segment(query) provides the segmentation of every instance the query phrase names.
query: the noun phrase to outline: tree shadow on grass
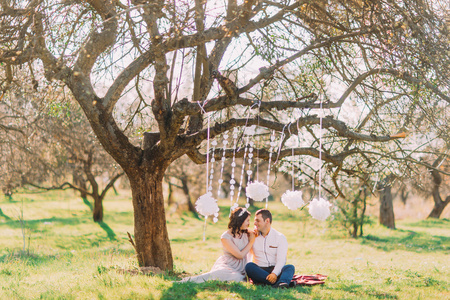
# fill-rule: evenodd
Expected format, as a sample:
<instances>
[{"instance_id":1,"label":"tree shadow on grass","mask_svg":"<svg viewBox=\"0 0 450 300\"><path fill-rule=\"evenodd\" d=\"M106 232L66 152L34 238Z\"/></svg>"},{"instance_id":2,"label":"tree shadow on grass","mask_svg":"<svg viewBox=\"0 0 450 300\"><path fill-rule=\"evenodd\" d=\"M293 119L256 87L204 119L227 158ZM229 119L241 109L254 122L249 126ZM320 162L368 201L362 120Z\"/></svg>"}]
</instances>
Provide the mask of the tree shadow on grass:
<instances>
[{"instance_id":1,"label":"tree shadow on grass","mask_svg":"<svg viewBox=\"0 0 450 300\"><path fill-rule=\"evenodd\" d=\"M89 207L90 211L93 211L93 206L91 202L89 202L89 201L86 197L82 197L83 203L87 205Z\"/></svg>"},{"instance_id":2,"label":"tree shadow on grass","mask_svg":"<svg viewBox=\"0 0 450 300\"><path fill-rule=\"evenodd\" d=\"M299 287L288 289L277 289L270 286L263 286L249 285L237 282L229 282L231 283L216 281L209 281L207 282L198 284L194 283L175 283L169 288L164 291L161 296L161 300L178 299L199 299L199 293L207 292L211 294L219 293L225 291L232 294L237 294L244 299L283 299L290 300L299 299L298 293L307 294L311 294L311 287Z\"/></svg>"},{"instance_id":3,"label":"tree shadow on grass","mask_svg":"<svg viewBox=\"0 0 450 300\"><path fill-rule=\"evenodd\" d=\"M107 234L108 239L112 241L113 240L117 240L117 237L113 230L107 224L102 221L97 223L99 224L99 225Z\"/></svg>"},{"instance_id":4,"label":"tree shadow on grass","mask_svg":"<svg viewBox=\"0 0 450 300\"><path fill-rule=\"evenodd\" d=\"M0 209L0 217L2 217L6 219L7 221L11 221L12 219L8 216L4 214L1 208Z\"/></svg>"},{"instance_id":5,"label":"tree shadow on grass","mask_svg":"<svg viewBox=\"0 0 450 300\"><path fill-rule=\"evenodd\" d=\"M450 219L437 219L429 218L431 219L421 220L417 222L414 222L403 224L405 226L415 227L430 228L442 228L446 229L450 228Z\"/></svg>"},{"instance_id":6,"label":"tree shadow on grass","mask_svg":"<svg viewBox=\"0 0 450 300\"><path fill-rule=\"evenodd\" d=\"M78 218L57 218L54 217L50 218L39 219L29 220L24 220L25 224L26 227L33 230L39 228L37 227L43 224L46 225L49 225L53 223L60 223L66 225L76 225L81 223L85 223L88 221ZM13 229L20 228L21 228L21 225L19 220L15 220L10 218L9 219L8 221L4 223L0 223L0 226L6 226Z\"/></svg>"},{"instance_id":7,"label":"tree shadow on grass","mask_svg":"<svg viewBox=\"0 0 450 300\"><path fill-rule=\"evenodd\" d=\"M436 236L421 232L417 232L409 230L405 230L397 229L394 236L382 236L368 235L361 238L361 245L368 245L384 251L402 250L420 253L429 252L449 252L450 248L450 237L442 236Z\"/></svg>"}]
</instances>

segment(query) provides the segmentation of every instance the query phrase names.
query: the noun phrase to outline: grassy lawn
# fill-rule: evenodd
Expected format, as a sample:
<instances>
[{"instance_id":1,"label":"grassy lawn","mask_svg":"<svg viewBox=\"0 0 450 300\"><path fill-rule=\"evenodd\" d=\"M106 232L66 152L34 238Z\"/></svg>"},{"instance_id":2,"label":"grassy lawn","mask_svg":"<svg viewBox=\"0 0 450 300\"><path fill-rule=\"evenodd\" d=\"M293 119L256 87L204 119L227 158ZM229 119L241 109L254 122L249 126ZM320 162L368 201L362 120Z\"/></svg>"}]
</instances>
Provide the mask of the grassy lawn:
<instances>
[{"instance_id":1,"label":"grassy lawn","mask_svg":"<svg viewBox=\"0 0 450 300\"><path fill-rule=\"evenodd\" d=\"M50 194L14 195L13 201L0 198L0 299L349 299L450 299L450 220L397 220L397 230L389 230L376 225L366 225L364 237L357 239L350 239L337 223L316 221L307 216L307 211L291 212L281 204L272 202L268 205L274 215L274 227L285 234L289 243L288 262L295 265L298 274L324 274L329 276L324 285L281 290L241 283L208 282L203 284L172 283L182 277L208 271L221 253L219 236L226 228L230 202L221 202L221 217L218 223L207 222L206 241L202 241L204 221L196 219L189 214L168 216L168 225L175 265L175 272L155 275L134 275L120 270L137 270L134 250L128 241L127 232L133 233L133 219L130 195L125 194L117 195L110 194L105 203L105 216L103 224L94 223L88 206L71 192L55 192ZM19 218L23 212L24 232Z\"/></svg>"}]
</instances>

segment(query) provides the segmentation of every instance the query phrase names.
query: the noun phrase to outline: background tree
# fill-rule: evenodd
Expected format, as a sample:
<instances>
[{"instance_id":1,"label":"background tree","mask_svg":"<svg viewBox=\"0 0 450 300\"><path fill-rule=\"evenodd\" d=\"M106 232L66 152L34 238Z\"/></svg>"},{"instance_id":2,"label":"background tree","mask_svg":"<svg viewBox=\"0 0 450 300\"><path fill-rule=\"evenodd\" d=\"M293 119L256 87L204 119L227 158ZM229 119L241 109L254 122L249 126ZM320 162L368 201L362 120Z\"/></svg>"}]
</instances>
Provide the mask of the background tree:
<instances>
[{"instance_id":1,"label":"background tree","mask_svg":"<svg viewBox=\"0 0 450 300\"><path fill-rule=\"evenodd\" d=\"M300 133L313 143L300 145L294 149L280 149L276 160L292 155L320 157L335 183L340 174L356 173L353 166L345 163L348 157L358 157L367 164L376 163L364 154L372 150L374 144L395 139L393 127L373 121L363 127L339 120L349 98L360 99L359 107L370 111L390 101L408 105L415 90L426 91L437 100L449 103L448 88L449 72L448 31L443 16L448 10L448 2L429 3L421 0L394 1L287 1L279 2L250 0L242 3L232 0L223 5L215 1L131 1L126 5L119 1L34 1L26 2L0 2L2 7L0 40L4 46L0 51L1 62L6 65L19 65L38 59L47 81L56 80L68 87L86 115L96 136L105 149L123 169L130 182L133 201L136 248L139 265L173 269L173 261L166 226L162 185L165 171L170 164L183 155L188 155L195 163L204 163L206 156L202 147L207 137L214 138L235 128L256 125L268 135L270 131L284 132L283 140ZM144 150L129 139L132 134L121 115L122 106L130 106L126 93L134 94L139 104L133 117L148 115L152 117L138 119L143 128L153 133ZM264 147L256 151L261 159L269 159L269 152ZM321 125L325 131L325 143L321 143L317 131ZM275 93L267 95L264 90L271 83ZM297 70L297 78L288 76L286 70ZM247 117L238 114L240 107L246 107ZM322 110L327 114L323 119L314 113ZM244 148L240 147L236 157L244 157ZM225 149L226 156L231 158L234 149ZM187 77L181 72L191 69L193 74ZM216 160L223 153L222 149L216 149ZM221 89L212 86L216 79ZM227 74L234 74L231 81ZM385 153L373 154L384 157Z\"/></svg>"},{"instance_id":2,"label":"background tree","mask_svg":"<svg viewBox=\"0 0 450 300\"><path fill-rule=\"evenodd\" d=\"M1 133L2 137L2 188L5 194L10 195L16 189L34 187L42 190L63 189L69 188L79 191L85 202L92 207L94 221L102 221L103 215L103 207L102 202L107 192L123 174L121 169L107 153L103 150L93 134L90 126L80 108L71 101L64 89L52 86L42 89L35 85L29 78L34 78L29 71L10 66L14 79L3 92L4 99L0 104L3 124ZM88 195L94 200L93 208L87 199ZM99 185L98 179L105 181Z\"/></svg>"}]
</instances>

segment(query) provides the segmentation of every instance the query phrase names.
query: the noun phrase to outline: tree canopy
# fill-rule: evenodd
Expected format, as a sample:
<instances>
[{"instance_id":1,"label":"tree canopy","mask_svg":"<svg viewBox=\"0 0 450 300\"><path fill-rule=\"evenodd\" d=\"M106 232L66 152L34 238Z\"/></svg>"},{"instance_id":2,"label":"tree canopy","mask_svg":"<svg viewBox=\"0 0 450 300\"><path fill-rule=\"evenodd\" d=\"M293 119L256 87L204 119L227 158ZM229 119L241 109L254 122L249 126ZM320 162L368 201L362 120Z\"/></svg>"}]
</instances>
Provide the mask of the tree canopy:
<instances>
[{"instance_id":1,"label":"tree canopy","mask_svg":"<svg viewBox=\"0 0 450 300\"><path fill-rule=\"evenodd\" d=\"M66 85L86 115L98 139L105 149L120 165L130 180L133 196L136 248L140 265L173 269L173 262L165 223L162 184L165 169L180 156L187 155L196 163L205 163L207 155L201 143L237 128L257 125L259 135L268 137L271 131L283 133L282 147L274 160L293 155L297 156L321 158L334 181L335 192L339 193L339 175L365 171L387 155L384 148L374 152L378 144L396 139L398 130L430 105L441 108L440 113L446 114L449 102L449 1L404 0L364 1L353 0L217 1L188 0L184 1L106 0L68 1L34 0L29 1L1 1L0 60L7 74L2 84L2 95L8 95L8 86L14 82L14 69L26 64L44 76L37 79L40 89L54 80ZM136 127L149 132L144 148L132 142L137 132L129 129ZM229 148L216 150L216 155L244 157L242 146L239 151ZM257 145L257 157L268 160L271 155L265 146ZM294 145L285 142L293 135L302 137L302 143ZM324 143L319 143L319 125L324 129ZM127 109L133 113L127 115L122 112ZM409 155L403 152L402 160Z\"/></svg>"}]
</instances>

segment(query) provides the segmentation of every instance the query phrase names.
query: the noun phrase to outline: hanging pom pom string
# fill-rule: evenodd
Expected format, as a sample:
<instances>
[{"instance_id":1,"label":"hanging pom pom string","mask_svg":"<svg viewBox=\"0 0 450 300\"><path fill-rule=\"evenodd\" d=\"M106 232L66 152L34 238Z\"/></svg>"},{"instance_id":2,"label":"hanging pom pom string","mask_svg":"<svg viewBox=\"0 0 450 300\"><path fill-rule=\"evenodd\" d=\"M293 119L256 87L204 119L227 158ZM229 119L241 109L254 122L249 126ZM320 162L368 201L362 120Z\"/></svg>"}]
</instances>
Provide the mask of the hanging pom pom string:
<instances>
[{"instance_id":1,"label":"hanging pom pom string","mask_svg":"<svg viewBox=\"0 0 450 300\"><path fill-rule=\"evenodd\" d=\"M220 175L218 181L217 197L219 200L220 196L221 186L223 182L223 172L226 158L225 157L226 149L228 142L228 135L226 132L223 136L223 151L221 160L221 164Z\"/></svg>"},{"instance_id":2,"label":"hanging pom pom string","mask_svg":"<svg viewBox=\"0 0 450 300\"><path fill-rule=\"evenodd\" d=\"M318 220L324 221L331 215L330 210L331 204L325 199L321 197L322 179L322 169L323 165L322 158L322 152L323 122L322 124L323 119L323 115L322 98L320 104L320 115L319 120L320 127L319 138L319 180L318 195L318 199L314 198L309 205L309 212L312 217Z\"/></svg>"},{"instance_id":3,"label":"hanging pom pom string","mask_svg":"<svg viewBox=\"0 0 450 300\"><path fill-rule=\"evenodd\" d=\"M197 212L205 217L204 229L203 234L203 241L205 241L207 218L210 215L218 215L219 209L217 202L217 200L212 197L212 194L209 188L209 154L210 132L210 118L208 115L207 122L207 140L206 163L206 193L198 198L196 202L196 208ZM200 104L201 103L197 102L199 105L203 113L206 114L206 112ZM217 216L214 221L217 222Z\"/></svg>"},{"instance_id":4,"label":"hanging pom pom string","mask_svg":"<svg viewBox=\"0 0 450 300\"><path fill-rule=\"evenodd\" d=\"M203 235L203 241L205 241L206 226L207 222L207 218L209 215L213 215L218 214L219 210L218 203L217 205L217 200L213 198L210 192L208 192L197 199L195 206L198 213L204 216L205 218L204 230Z\"/></svg>"},{"instance_id":5,"label":"hanging pom pom string","mask_svg":"<svg viewBox=\"0 0 450 300\"><path fill-rule=\"evenodd\" d=\"M270 142L269 157L267 175L267 186L269 186L270 178L271 164L273 151L276 144L275 139L275 131L273 130L270 137ZM268 205L268 197L266 197L266 204L265 208L267 209Z\"/></svg>"},{"instance_id":6,"label":"hanging pom pom string","mask_svg":"<svg viewBox=\"0 0 450 300\"><path fill-rule=\"evenodd\" d=\"M235 182L235 174L234 176L236 163L235 161L235 157L237 144L237 139L239 130L236 128L234 128L233 133L233 154L231 166L232 167L231 171L230 188L230 199L231 203L230 208L230 216L232 211L239 206L238 205L237 203L233 204L233 200L235 192L234 192L236 180Z\"/></svg>"},{"instance_id":7,"label":"hanging pom pom string","mask_svg":"<svg viewBox=\"0 0 450 300\"><path fill-rule=\"evenodd\" d=\"M248 155L248 159L247 182L247 187L251 182L251 177L252 173L253 173L251 168L253 153L254 147L253 149L254 143L255 142L251 141L249 143ZM247 202L246 205L247 210L249 206L249 198L247 195L246 200Z\"/></svg>"},{"instance_id":8,"label":"hanging pom pom string","mask_svg":"<svg viewBox=\"0 0 450 300\"><path fill-rule=\"evenodd\" d=\"M319 121L320 125L319 138L319 188L318 193L319 199L321 199L321 195L322 179L322 169L323 165L322 158L322 141L323 131L322 133L323 127L323 115L322 104L322 100L321 98L320 105L320 114Z\"/></svg>"},{"instance_id":9,"label":"hanging pom pom string","mask_svg":"<svg viewBox=\"0 0 450 300\"><path fill-rule=\"evenodd\" d=\"M241 169L241 173L239 186L238 191L236 197L236 203L238 202L240 194L242 188L243 180L244 176L246 159L248 148L248 136L246 136L245 141L244 153L243 157L243 161Z\"/></svg>"},{"instance_id":10,"label":"hanging pom pom string","mask_svg":"<svg viewBox=\"0 0 450 300\"><path fill-rule=\"evenodd\" d=\"M294 182L295 176L295 167L294 160L292 160L292 191L288 190L282 195L281 200L284 205L289 209L291 210L295 210L302 207L304 204L304 202L302 198L302 192L300 191L295 191L295 180ZM294 147L290 148L292 149L292 159L294 156ZM290 123L288 128L290 136L291 136L290 127Z\"/></svg>"},{"instance_id":11,"label":"hanging pom pom string","mask_svg":"<svg viewBox=\"0 0 450 300\"><path fill-rule=\"evenodd\" d=\"M209 180L209 184L207 188L207 194L212 196L212 188L213 190L212 184L214 176L214 165L215 159L214 155L215 151L215 146L217 145L217 141L215 140L214 139L211 143L212 147L212 152L211 150L212 155L210 161L211 166L210 171ZM216 223L217 223L219 214L216 212L214 213L213 222ZM216 202L217 200L213 198Z\"/></svg>"}]
</instances>

